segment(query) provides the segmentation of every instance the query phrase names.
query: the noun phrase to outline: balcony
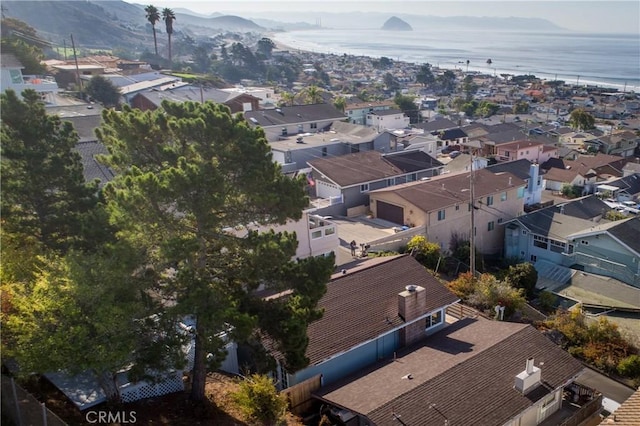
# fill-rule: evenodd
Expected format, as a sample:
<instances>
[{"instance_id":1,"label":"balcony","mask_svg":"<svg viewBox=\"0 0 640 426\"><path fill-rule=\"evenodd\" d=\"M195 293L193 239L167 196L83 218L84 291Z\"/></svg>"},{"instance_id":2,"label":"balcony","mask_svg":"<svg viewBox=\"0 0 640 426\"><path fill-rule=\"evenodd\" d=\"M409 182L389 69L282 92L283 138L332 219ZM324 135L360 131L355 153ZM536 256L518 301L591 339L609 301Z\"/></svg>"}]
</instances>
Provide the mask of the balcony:
<instances>
[{"instance_id":1,"label":"balcony","mask_svg":"<svg viewBox=\"0 0 640 426\"><path fill-rule=\"evenodd\" d=\"M588 424L599 424L600 420L600 413L602 409L602 394L593 389L587 387L576 383L572 383L564 388L562 403L560 409L541 422L538 426L576 426L582 424L588 419L596 419L597 422Z\"/></svg>"}]
</instances>

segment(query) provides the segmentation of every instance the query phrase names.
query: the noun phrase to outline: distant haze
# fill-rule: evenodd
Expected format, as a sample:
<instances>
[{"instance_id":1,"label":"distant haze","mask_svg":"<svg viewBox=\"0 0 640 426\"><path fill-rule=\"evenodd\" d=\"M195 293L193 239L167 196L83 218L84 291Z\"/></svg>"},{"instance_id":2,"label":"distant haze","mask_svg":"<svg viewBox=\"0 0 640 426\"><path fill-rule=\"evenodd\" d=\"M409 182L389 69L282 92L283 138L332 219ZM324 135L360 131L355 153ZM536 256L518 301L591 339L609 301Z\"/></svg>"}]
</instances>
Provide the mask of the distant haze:
<instances>
[{"instance_id":1,"label":"distant haze","mask_svg":"<svg viewBox=\"0 0 640 426\"><path fill-rule=\"evenodd\" d=\"M213 13L233 14L246 18L265 18L285 22L305 21L314 25L320 17L322 26L338 26L331 22L331 16L346 12L383 12L391 15L406 14L445 17L460 16L541 18L567 30L594 33L631 33L640 34L640 0L618 1L555 1L549 0L527 1L514 0L508 1L458 1L454 0L442 1L424 0L420 1L332 0L306 0L288 1L266 0L259 1L237 0L223 2L202 0L172 0L148 1L159 8L188 9L198 14L209 15ZM360 22L359 27L365 27L367 22ZM127 0L130 3L141 3Z\"/></svg>"}]
</instances>

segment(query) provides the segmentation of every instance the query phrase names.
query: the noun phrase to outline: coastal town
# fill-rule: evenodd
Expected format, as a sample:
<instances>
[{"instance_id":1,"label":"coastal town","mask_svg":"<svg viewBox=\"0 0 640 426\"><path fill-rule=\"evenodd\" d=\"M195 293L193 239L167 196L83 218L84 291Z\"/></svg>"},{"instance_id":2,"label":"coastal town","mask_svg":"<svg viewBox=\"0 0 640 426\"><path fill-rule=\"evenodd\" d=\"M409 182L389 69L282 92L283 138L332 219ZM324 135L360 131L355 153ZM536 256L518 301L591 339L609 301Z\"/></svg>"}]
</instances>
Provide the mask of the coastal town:
<instances>
[{"instance_id":1,"label":"coastal town","mask_svg":"<svg viewBox=\"0 0 640 426\"><path fill-rule=\"evenodd\" d=\"M302 51L274 42L267 34L224 32L205 56L170 49L133 58L104 52L45 58L35 67L21 50L3 49L0 64L2 88L3 178L3 327L2 418L15 424L66 424L105 423L177 424L404 425L559 425L638 424L640 370L640 94L630 90L496 72L489 57L484 71L469 70L469 60L453 68L374 57ZM49 142L69 138L71 157L81 165L82 179L108 208L91 218L112 215L108 222L91 222L90 240L123 264L133 262L135 249L110 252L126 234L146 259L121 275L102 265L80 235L55 243L56 257L36 257L50 242L25 212L32 198L51 195L45 184L25 191L26 175L55 181L48 160L38 163L30 138ZM227 396L219 383L260 383L263 376L286 417L260 417L272 409L225 411L222 404L242 398ZM142 330L128 336L108 329L132 322L117 293L133 299L143 292L146 316ZM172 356L151 358L141 375L136 363L155 342L175 347L185 363L161 364ZM60 335L74 333L78 346L41 364L34 353L20 354L40 338L51 353L74 341ZM181 268L188 268L192 281L230 282L214 293L185 284ZM62 365L94 340L99 356L81 354L83 373ZM71 296L62 292L76 277L101 283ZM200 384L211 405L192 410L194 391ZM146 11L152 25L172 15L154 8ZM79 253L96 257L86 273L80 273ZM208 243L202 257L175 254ZM47 278L71 270L66 284ZM49 273L24 272L22 256L35 268ZM63 264L63 245L76 263ZM25 379L21 362L38 376ZM97 234L122 226L110 239ZM148 373L162 368L163 376L152 379ZM99 304L113 304L113 310L98 310ZM55 135L35 134L55 127ZM165 338L175 332L180 344ZM317 295L312 287L327 286Z\"/></svg>"}]
</instances>

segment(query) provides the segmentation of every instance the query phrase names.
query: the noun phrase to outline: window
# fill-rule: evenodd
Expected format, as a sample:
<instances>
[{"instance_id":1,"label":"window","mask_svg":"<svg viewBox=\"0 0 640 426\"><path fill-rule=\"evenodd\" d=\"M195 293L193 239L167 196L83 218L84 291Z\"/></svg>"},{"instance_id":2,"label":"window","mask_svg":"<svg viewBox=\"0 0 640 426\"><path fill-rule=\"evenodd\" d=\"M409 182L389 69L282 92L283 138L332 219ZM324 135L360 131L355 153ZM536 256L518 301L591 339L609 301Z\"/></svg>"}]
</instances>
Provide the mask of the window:
<instances>
[{"instance_id":1,"label":"window","mask_svg":"<svg viewBox=\"0 0 640 426\"><path fill-rule=\"evenodd\" d=\"M534 242L533 243L534 246L540 248L547 250L548 248L548 238L537 235L534 235L533 238Z\"/></svg>"},{"instance_id":2,"label":"window","mask_svg":"<svg viewBox=\"0 0 640 426\"><path fill-rule=\"evenodd\" d=\"M488 231L493 231L495 228L495 223L494 221L490 221L489 223L488 221Z\"/></svg>"},{"instance_id":3,"label":"window","mask_svg":"<svg viewBox=\"0 0 640 426\"><path fill-rule=\"evenodd\" d=\"M298 127L298 133L302 133L304 129L303 130L303 126L304 125L300 124L296 127Z\"/></svg>"},{"instance_id":4,"label":"window","mask_svg":"<svg viewBox=\"0 0 640 426\"><path fill-rule=\"evenodd\" d=\"M574 250L574 246L573 244L569 244L568 246L567 253L569 254L573 254Z\"/></svg>"},{"instance_id":5,"label":"window","mask_svg":"<svg viewBox=\"0 0 640 426\"><path fill-rule=\"evenodd\" d=\"M369 191L369 184L367 183L363 184L361 184L360 187L360 192L365 192Z\"/></svg>"},{"instance_id":6,"label":"window","mask_svg":"<svg viewBox=\"0 0 640 426\"><path fill-rule=\"evenodd\" d=\"M506 191L502 193L500 198L501 202L503 202L507 200L507 193Z\"/></svg>"},{"instance_id":7,"label":"window","mask_svg":"<svg viewBox=\"0 0 640 426\"><path fill-rule=\"evenodd\" d=\"M434 313L431 316L426 318L426 327L427 329L433 327L442 323L443 322L442 311L438 311Z\"/></svg>"},{"instance_id":8,"label":"window","mask_svg":"<svg viewBox=\"0 0 640 426\"><path fill-rule=\"evenodd\" d=\"M310 129L317 129L317 123L310 123Z\"/></svg>"},{"instance_id":9,"label":"window","mask_svg":"<svg viewBox=\"0 0 640 426\"><path fill-rule=\"evenodd\" d=\"M445 218L445 210L442 210L438 211L438 221L444 220Z\"/></svg>"},{"instance_id":10,"label":"window","mask_svg":"<svg viewBox=\"0 0 640 426\"><path fill-rule=\"evenodd\" d=\"M311 238L314 239L321 238L322 236L322 231L320 230L316 231L313 231L311 234Z\"/></svg>"},{"instance_id":11,"label":"window","mask_svg":"<svg viewBox=\"0 0 640 426\"><path fill-rule=\"evenodd\" d=\"M387 186L394 186L396 184L395 179L396 178L390 178L388 179L387 180Z\"/></svg>"},{"instance_id":12,"label":"window","mask_svg":"<svg viewBox=\"0 0 640 426\"><path fill-rule=\"evenodd\" d=\"M283 127L281 131L281 135L283 136L287 136L288 135L288 131L286 127Z\"/></svg>"},{"instance_id":13,"label":"window","mask_svg":"<svg viewBox=\"0 0 640 426\"><path fill-rule=\"evenodd\" d=\"M519 187L517 193L517 199L524 198L525 194L525 188L523 187Z\"/></svg>"},{"instance_id":14,"label":"window","mask_svg":"<svg viewBox=\"0 0 640 426\"><path fill-rule=\"evenodd\" d=\"M562 253L564 252L566 247L566 243L559 241L551 239L549 239L550 245L550 250L557 253Z\"/></svg>"},{"instance_id":15,"label":"window","mask_svg":"<svg viewBox=\"0 0 640 426\"><path fill-rule=\"evenodd\" d=\"M459 211L459 206L457 203L455 206L455 210L458 211Z\"/></svg>"},{"instance_id":16,"label":"window","mask_svg":"<svg viewBox=\"0 0 640 426\"><path fill-rule=\"evenodd\" d=\"M324 233L325 235L326 236L331 235L335 233L335 228L331 227L332 228L326 228Z\"/></svg>"},{"instance_id":17,"label":"window","mask_svg":"<svg viewBox=\"0 0 640 426\"><path fill-rule=\"evenodd\" d=\"M487 196L487 206L489 206L493 205L493 196Z\"/></svg>"},{"instance_id":18,"label":"window","mask_svg":"<svg viewBox=\"0 0 640 426\"><path fill-rule=\"evenodd\" d=\"M510 157L510 153L509 151L505 151L504 153L505 157L509 158Z\"/></svg>"},{"instance_id":19,"label":"window","mask_svg":"<svg viewBox=\"0 0 640 426\"><path fill-rule=\"evenodd\" d=\"M407 175L407 182L412 182L417 180L417 175L418 174L415 173Z\"/></svg>"},{"instance_id":20,"label":"window","mask_svg":"<svg viewBox=\"0 0 640 426\"><path fill-rule=\"evenodd\" d=\"M497 221L498 224L501 224L503 222L503 218L499 218Z\"/></svg>"},{"instance_id":21,"label":"window","mask_svg":"<svg viewBox=\"0 0 640 426\"><path fill-rule=\"evenodd\" d=\"M10 76L12 85L13 84L23 84L23 78L22 74L20 70L10 70Z\"/></svg>"},{"instance_id":22,"label":"window","mask_svg":"<svg viewBox=\"0 0 640 426\"><path fill-rule=\"evenodd\" d=\"M525 230L523 230L522 233L522 235L527 235L527 231Z\"/></svg>"},{"instance_id":23,"label":"window","mask_svg":"<svg viewBox=\"0 0 640 426\"><path fill-rule=\"evenodd\" d=\"M537 256L535 255L531 255L530 258L531 262L536 262L537 260Z\"/></svg>"},{"instance_id":24,"label":"window","mask_svg":"<svg viewBox=\"0 0 640 426\"><path fill-rule=\"evenodd\" d=\"M322 150L322 156L325 157L327 156L327 147L323 147Z\"/></svg>"}]
</instances>

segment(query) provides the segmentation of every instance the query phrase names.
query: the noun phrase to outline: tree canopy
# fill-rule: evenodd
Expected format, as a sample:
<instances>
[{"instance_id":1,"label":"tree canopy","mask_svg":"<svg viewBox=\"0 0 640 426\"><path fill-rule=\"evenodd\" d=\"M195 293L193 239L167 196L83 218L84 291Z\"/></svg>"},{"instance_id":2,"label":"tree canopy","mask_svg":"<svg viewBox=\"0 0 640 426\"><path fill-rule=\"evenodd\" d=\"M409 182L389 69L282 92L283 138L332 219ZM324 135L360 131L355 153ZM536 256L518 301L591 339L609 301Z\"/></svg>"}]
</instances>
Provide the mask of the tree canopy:
<instances>
[{"instance_id":1,"label":"tree canopy","mask_svg":"<svg viewBox=\"0 0 640 426\"><path fill-rule=\"evenodd\" d=\"M92 98L101 103L106 107L113 107L119 105L121 95L118 89L111 81L100 75L96 75L90 79L85 88L86 93L92 97Z\"/></svg>"},{"instance_id":2,"label":"tree canopy","mask_svg":"<svg viewBox=\"0 0 640 426\"><path fill-rule=\"evenodd\" d=\"M333 266L333 258L314 258L292 261L297 245L295 235L287 233L239 231L300 218L307 201L304 192L304 177L286 178L274 162L262 130L248 125L241 115L232 116L227 107L217 104L188 102L177 104L164 102L159 110L143 112L125 107L121 113L106 109L103 114L104 124L97 131L99 139L109 148L110 154L105 160L118 176L104 188L112 219L122 228L121 237L146 253L146 264L162 278L155 294L170 306L165 311L177 318L186 315L195 315L197 319L195 334L195 363L193 372L192 399L203 400L206 369L217 367L224 356L225 334L239 342L249 340L258 327L271 338L286 357L285 363L291 371L306 366L306 325L320 316L315 306L323 294ZM259 288L292 292L286 297L264 301L254 292Z\"/></svg>"},{"instance_id":3,"label":"tree canopy","mask_svg":"<svg viewBox=\"0 0 640 426\"><path fill-rule=\"evenodd\" d=\"M588 130L594 128L595 124L595 119L592 115L581 108L579 108L572 111L570 115L569 123L574 129L581 130Z\"/></svg>"},{"instance_id":4,"label":"tree canopy","mask_svg":"<svg viewBox=\"0 0 640 426\"><path fill-rule=\"evenodd\" d=\"M2 121L1 127L2 141L2 197L0 204L4 230L10 233L36 238L48 248L59 250L93 246L90 235L96 236L106 225L98 207L97 183L85 183L80 155L74 150L79 138L70 123L61 121L59 117L47 114L38 94L32 90L24 90L22 100L11 89L1 95Z\"/></svg>"}]
</instances>

